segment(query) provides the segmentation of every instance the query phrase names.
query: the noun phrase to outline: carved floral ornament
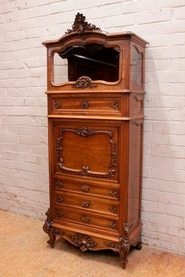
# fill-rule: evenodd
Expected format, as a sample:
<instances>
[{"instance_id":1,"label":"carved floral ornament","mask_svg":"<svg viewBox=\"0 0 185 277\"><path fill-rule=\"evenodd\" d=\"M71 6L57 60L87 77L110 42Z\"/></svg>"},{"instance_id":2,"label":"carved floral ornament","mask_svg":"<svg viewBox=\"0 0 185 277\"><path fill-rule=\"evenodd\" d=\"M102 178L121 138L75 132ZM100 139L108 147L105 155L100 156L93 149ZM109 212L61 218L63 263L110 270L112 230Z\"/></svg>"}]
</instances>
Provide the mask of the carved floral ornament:
<instances>
[{"instance_id":1,"label":"carved floral ornament","mask_svg":"<svg viewBox=\"0 0 185 277\"><path fill-rule=\"evenodd\" d=\"M98 86L96 85L98 84L93 84L93 83L92 79L87 76L81 76L81 77L77 79L77 80L73 86L75 88L85 88L90 87L90 88Z\"/></svg>"},{"instance_id":2,"label":"carved floral ornament","mask_svg":"<svg viewBox=\"0 0 185 277\"><path fill-rule=\"evenodd\" d=\"M76 234L74 235L69 237L71 241L73 244L81 249L81 251L86 251L93 248L97 245L88 235L80 234Z\"/></svg>"},{"instance_id":3,"label":"carved floral ornament","mask_svg":"<svg viewBox=\"0 0 185 277\"><path fill-rule=\"evenodd\" d=\"M101 29L97 27L93 24L89 23L86 21L85 22L86 18L82 13L77 13L77 16L76 14L75 20L72 26L72 29L68 29L66 33L67 34L69 34L73 32L77 32L80 36L81 35L86 31L101 31Z\"/></svg>"}]
</instances>

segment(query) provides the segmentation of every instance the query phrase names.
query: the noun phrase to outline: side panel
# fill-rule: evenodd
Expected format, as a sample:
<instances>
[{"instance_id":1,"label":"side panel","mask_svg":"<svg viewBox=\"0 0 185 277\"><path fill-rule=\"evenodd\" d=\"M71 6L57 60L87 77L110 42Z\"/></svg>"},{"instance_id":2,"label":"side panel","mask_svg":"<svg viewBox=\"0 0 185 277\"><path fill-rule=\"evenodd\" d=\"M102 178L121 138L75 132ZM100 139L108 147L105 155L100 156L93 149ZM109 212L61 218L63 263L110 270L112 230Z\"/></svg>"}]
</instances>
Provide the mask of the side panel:
<instances>
[{"instance_id":1,"label":"side panel","mask_svg":"<svg viewBox=\"0 0 185 277\"><path fill-rule=\"evenodd\" d=\"M141 170L142 162L141 158L142 150L142 133L143 125L142 120L138 120L136 121L132 121L130 122L129 131L129 175L128 196L128 225L131 232L140 222L141 198L141 176L142 168Z\"/></svg>"}]
</instances>

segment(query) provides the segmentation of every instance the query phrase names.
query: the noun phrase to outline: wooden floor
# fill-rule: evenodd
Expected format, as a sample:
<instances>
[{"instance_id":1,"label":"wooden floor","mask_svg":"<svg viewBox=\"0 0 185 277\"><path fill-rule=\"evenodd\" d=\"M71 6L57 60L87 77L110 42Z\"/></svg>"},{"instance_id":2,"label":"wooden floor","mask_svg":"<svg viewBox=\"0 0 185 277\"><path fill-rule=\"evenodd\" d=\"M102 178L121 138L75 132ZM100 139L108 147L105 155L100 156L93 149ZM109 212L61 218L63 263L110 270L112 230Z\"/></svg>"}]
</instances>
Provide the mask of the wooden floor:
<instances>
[{"instance_id":1,"label":"wooden floor","mask_svg":"<svg viewBox=\"0 0 185 277\"><path fill-rule=\"evenodd\" d=\"M139 251L134 249L130 253L128 257L129 262L125 271L121 268L119 256L112 251L82 252L77 248L60 238L57 241L53 250L47 244L48 236L42 230L43 222L0 210L0 276L5 277L49 277L53 276L58 277L126 277L154 277L158 276L167 277L172 277L185 276L185 257L154 249L145 246Z\"/></svg>"}]
</instances>

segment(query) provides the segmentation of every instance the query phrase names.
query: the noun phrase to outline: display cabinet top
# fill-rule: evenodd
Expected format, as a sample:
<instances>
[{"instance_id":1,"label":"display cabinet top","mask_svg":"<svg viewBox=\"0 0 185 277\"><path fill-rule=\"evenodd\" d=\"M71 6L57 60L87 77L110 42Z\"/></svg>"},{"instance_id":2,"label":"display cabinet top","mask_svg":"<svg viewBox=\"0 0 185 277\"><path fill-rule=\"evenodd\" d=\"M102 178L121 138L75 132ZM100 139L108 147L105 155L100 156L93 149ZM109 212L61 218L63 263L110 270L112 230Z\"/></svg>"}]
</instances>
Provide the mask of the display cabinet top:
<instances>
[{"instance_id":1,"label":"display cabinet top","mask_svg":"<svg viewBox=\"0 0 185 277\"><path fill-rule=\"evenodd\" d=\"M53 46L55 44L59 44L66 40L67 39L75 37L75 36L82 37L88 34L96 34L97 36L101 36L107 38L113 38L124 39L125 37L130 38L136 38L134 39L141 41L139 42L143 44L143 46L147 44L148 42L140 37L134 33L129 31L128 32L116 33L104 33L100 28L93 24L89 23L86 21L86 17L81 13L77 13L77 16L76 14L75 19L71 29L67 29L67 30L64 35L57 40L50 40L43 42L43 45L47 47Z\"/></svg>"}]
</instances>

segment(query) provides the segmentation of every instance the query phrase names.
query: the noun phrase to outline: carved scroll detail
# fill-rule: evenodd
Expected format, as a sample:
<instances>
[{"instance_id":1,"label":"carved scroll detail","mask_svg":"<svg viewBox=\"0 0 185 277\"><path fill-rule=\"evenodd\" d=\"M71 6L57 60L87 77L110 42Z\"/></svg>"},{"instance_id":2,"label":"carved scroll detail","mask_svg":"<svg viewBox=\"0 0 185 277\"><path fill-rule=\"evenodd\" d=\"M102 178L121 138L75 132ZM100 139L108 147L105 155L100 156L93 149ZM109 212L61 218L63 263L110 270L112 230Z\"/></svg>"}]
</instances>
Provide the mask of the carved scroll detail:
<instances>
[{"instance_id":1,"label":"carved scroll detail","mask_svg":"<svg viewBox=\"0 0 185 277\"><path fill-rule=\"evenodd\" d=\"M93 83L92 79L87 76L81 76L81 77L77 79L77 80L73 86L75 88L85 88L90 87L90 88L98 86L96 85L98 84L93 84Z\"/></svg>"},{"instance_id":2,"label":"carved scroll detail","mask_svg":"<svg viewBox=\"0 0 185 277\"><path fill-rule=\"evenodd\" d=\"M121 256L122 263L122 267L125 268L126 268L126 265L128 262L127 258L130 248L129 240L128 227L126 223L124 223L123 226L123 235L120 241L121 241L120 258Z\"/></svg>"},{"instance_id":3,"label":"carved scroll detail","mask_svg":"<svg viewBox=\"0 0 185 277\"><path fill-rule=\"evenodd\" d=\"M114 221L108 225L114 230L118 229L117 228L117 223L118 222Z\"/></svg>"},{"instance_id":4,"label":"carved scroll detail","mask_svg":"<svg viewBox=\"0 0 185 277\"><path fill-rule=\"evenodd\" d=\"M112 212L112 213L117 214L117 211L118 207L117 206L113 206L108 209Z\"/></svg>"},{"instance_id":5,"label":"carved scroll detail","mask_svg":"<svg viewBox=\"0 0 185 277\"><path fill-rule=\"evenodd\" d=\"M59 210L57 210L56 213L56 217L58 218L62 218L64 214L62 214L64 213Z\"/></svg>"},{"instance_id":6,"label":"carved scroll detail","mask_svg":"<svg viewBox=\"0 0 185 277\"><path fill-rule=\"evenodd\" d=\"M111 105L110 103L110 107L111 107L116 110L119 110L119 102L117 100L115 103L114 101Z\"/></svg>"},{"instance_id":7,"label":"carved scroll detail","mask_svg":"<svg viewBox=\"0 0 185 277\"><path fill-rule=\"evenodd\" d=\"M73 32L76 32L81 35L86 31L101 31L101 29L92 24L89 23L85 21L86 19L86 17L81 13L77 13L76 17L75 18L74 22L72 26L72 29L68 29L66 33L67 34L69 34Z\"/></svg>"},{"instance_id":8,"label":"carved scroll detail","mask_svg":"<svg viewBox=\"0 0 185 277\"><path fill-rule=\"evenodd\" d=\"M113 189L108 193L115 198L118 198L118 189Z\"/></svg>"},{"instance_id":9,"label":"carved scroll detail","mask_svg":"<svg viewBox=\"0 0 185 277\"><path fill-rule=\"evenodd\" d=\"M128 261L127 258L130 248L129 240L128 227L126 223L123 223L123 235L120 239L120 242L104 242L105 245L109 248L114 249L114 250L119 252L122 263L122 267L125 268Z\"/></svg>"},{"instance_id":10,"label":"carved scroll detail","mask_svg":"<svg viewBox=\"0 0 185 277\"><path fill-rule=\"evenodd\" d=\"M59 102L58 101L54 101L54 108L57 109L61 108L62 106L63 105Z\"/></svg>"},{"instance_id":11,"label":"carved scroll detail","mask_svg":"<svg viewBox=\"0 0 185 277\"><path fill-rule=\"evenodd\" d=\"M89 236L81 234L76 234L72 236L69 236L69 238L74 245L78 247L83 251L86 251L93 248L97 245Z\"/></svg>"},{"instance_id":12,"label":"carved scroll detail","mask_svg":"<svg viewBox=\"0 0 185 277\"><path fill-rule=\"evenodd\" d=\"M62 231L52 227L53 222L51 218L51 211L49 208L48 211L46 213L47 218L43 226L43 228L44 232L48 234L50 239L46 242L51 246L52 249L54 247L55 239L56 239L56 235L63 235L64 233Z\"/></svg>"},{"instance_id":13,"label":"carved scroll detail","mask_svg":"<svg viewBox=\"0 0 185 277\"><path fill-rule=\"evenodd\" d=\"M55 189L58 189L63 187L63 183L61 181L57 180L55 182Z\"/></svg>"},{"instance_id":14,"label":"carved scroll detail","mask_svg":"<svg viewBox=\"0 0 185 277\"><path fill-rule=\"evenodd\" d=\"M56 203L58 203L58 204L63 202L64 199L62 199L64 198L59 195L57 195L56 199Z\"/></svg>"}]
</instances>

